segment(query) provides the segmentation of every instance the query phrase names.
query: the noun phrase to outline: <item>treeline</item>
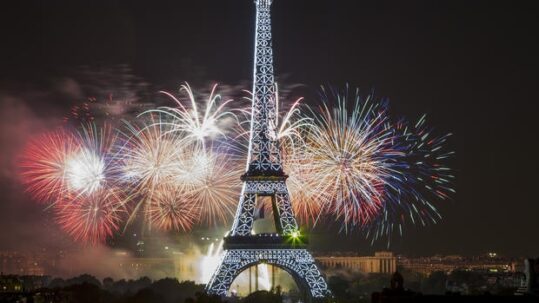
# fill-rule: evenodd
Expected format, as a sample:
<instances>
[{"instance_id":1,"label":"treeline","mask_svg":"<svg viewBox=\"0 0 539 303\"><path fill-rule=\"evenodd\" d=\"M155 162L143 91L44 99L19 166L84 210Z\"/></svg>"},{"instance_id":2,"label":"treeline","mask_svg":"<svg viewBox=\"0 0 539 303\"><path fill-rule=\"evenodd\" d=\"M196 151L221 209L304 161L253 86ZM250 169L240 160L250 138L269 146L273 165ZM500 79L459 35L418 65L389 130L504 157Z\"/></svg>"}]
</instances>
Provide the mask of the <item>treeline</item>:
<instances>
[{"instance_id":1,"label":"treeline","mask_svg":"<svg viewBox=\"0 0 539 303\"><path fill-rule=\"evenodd\" d=\"M454 271L450 273L440 272L434 272L428 276L407 270L401 270L400 273L404 278L404 289L423 294L424 295L444 295L449 294L472 295L485 295L512 296L517 290L517 286L524 277L517 274L511 274L465 271ZM385 288L390 288L390 275L384 274L362 274L342 271L328 278L328 285L338 303L362 303L371 302L371 297L372 293L381 291Z\"/></svg>"},{"instance_id":2,"label":"treeline","mask_svg":"<svg viewBox=\"0 0 539 303\"><path fill-rule=\"evenodd\" d=\"M90 275L85 274L74 278L66 279L56 278L51 281L47 287L32 292L26 295L26 302L89 303L222 303L221 298L216 296L209 296L205 294L203 285L197 284L191 281L186 281L180 282L176 279L171 278L167 278L155 281L145 277L135 280L119 280L115 281L111 278L106 278L101 281Z\"/></svg>"},{"instance_id":3,"label":"treeline","mask_svg":"<svg viewBox=\"0 0 539 303\"><path fill-rule=\"evenodd\" d=\"M90 275L85 274L69 279L56 278L51 281L48 286L31 292L5 295L0 295L0 303L7 302L15 302L38 303L44 302L65 303L280 303L284 300L279 292L257 291L242 299L230 297L225 300L218 296L207 295L204 291L204 285L198 284L192 281L184 281L180 282L174 278L166 278L154 281L147 277L143 277L136 280L114 280L110 278L106 278L101 281Z\"/></svg>"}]
</instances>

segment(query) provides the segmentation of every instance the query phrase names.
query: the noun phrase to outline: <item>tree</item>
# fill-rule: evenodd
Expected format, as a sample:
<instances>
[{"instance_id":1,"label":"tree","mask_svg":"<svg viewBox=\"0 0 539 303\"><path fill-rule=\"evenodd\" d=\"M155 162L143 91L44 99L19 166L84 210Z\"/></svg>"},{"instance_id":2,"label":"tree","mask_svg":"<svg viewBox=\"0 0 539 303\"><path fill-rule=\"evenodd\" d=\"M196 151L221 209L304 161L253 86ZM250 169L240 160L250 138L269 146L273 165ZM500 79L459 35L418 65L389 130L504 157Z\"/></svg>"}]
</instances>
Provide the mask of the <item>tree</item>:
<instances>
[{"instance_id":1,"label":"tree","mask_svg":"<svg viewBox=\"0 0 539 303\"><path fill-rule=\"evenodd\" d=\"M222 303L221 297L217 295L209 295L204 292L205 291L200 291L195 294L196 300L193 300L193 302L200 303ZM189 299L186 299L185 303L187 303L187 300Z\"/></svg>"},{"instance_id":2,"label":"tree","mask_svg":"<svg viewBox=\"0 0 539 303\"><path fill-rule=\"evenodd\" d=\"M421 286L421 291L426 294L444 294L446 291L446 287L447 275L443 271L438 271L432 273L426 278L422 281Z\"/></svg>"},{"instance_id":3,"label":"tree","mask_svg":"<svg viewBox=\"0 0 539 303\"><path fill-rule=\"evenodd\" d=\"M66 286L66 283L64 279L60 278L55 278L49 283L48 287L51 288L62 288Z\"/></svg>"},{"instance_id":4,"label":"tree","mask_svg":"<svg viewBox=\"0 0 539 303\"><path fill-rule=\"evenodd\" d=\"M127 292L132 294L136 293L142 289L150 287L152 283L151 279L145 276L146 277L142 277L137 280L131 280L127 281Z\"/></svg>"},{"instance_id":5,"label":"tree","mask_svg":"<svg viewBox=\"0 0 539 303\"><path fill-rule=\"evenodd\" d=\"M66 281L66 285L72 285L83 284L85 283L94 285L100 288L101 286L101 282L96 278L95 277L88 274L83 274L77 277L71 278Z\"/></svg>"},{"instance_id":6,"label":"tree","mask_svg":"<svg viewBox=\"0 0 539 303\"><path fill-rule=\"evenodd\" d=\"M241 303L280 303L282 302L282 298L281 296L274 293L263 290L259 291L256 291L248 295L248 296L241 300Z\"/></svg>"},{"instance_id":7,"label":"tree","mask_svg":"<svg viewBox=\"0 0 539 303\"><path fill-rule=\"evenodd\" d=\"M328 287L332 292L338 302L347 302L351 300L350 291L350 285L351 283L347 280L340 276L331 276L328 280Z\"/></svg>"},{"instance_id":8,"label":"tree","mask_svg":"<svg viewBox=\"0 0 539 303\"><path fill-rule=\"evenodd\" d=\"M164 302L164 297L149 288L144 288L128 299L128 303L160 303Z\"/></svg>"},{"instance_id":9,"label":"tree","mask_svg":"<svg viewBox=\"0 0 539 303\"><path fill-rule=\"evenodd\" d=\"M165 278L160 280L153 283L150 287L153 291L157 293L162 295L165 303L175 303L180 300L183 302L187 296L182 295L182 289L177 279ZM180 299L184 296L183 300Z\"/></svg>"},{"instance_id":10,"label":"tree","mask_svg":"<svg viewBox=\"0 0 539 303\"><path fill-rule=\"evenodd\" d=\"M115 281L113 284L111 291L115 293L122 294L126 293L128 289L126 280L124 279L120 279L122 280Z\"/></svg>"},{"instance_id":11,"label":"tree","mask_svg":"<svg viewBox=\"0 0 539 303\"><path fill-rule=\"evenodd\" d=\"M108 290L112 289L112 288L114 281L111 277L107 277L103 279L102 284L104 289Z\"/></svg>"},{"instance_id":12,"label":"tree","mask_svg":"<svg viewBox=\"0 0 539 303\"><path fill-rule=\"evenodd\" d=\"M93 303L101 301L101 289L96 285L88 283L84 283L80 284L74 284L65 288L65 289L72 294L72 298L71 298L70 302L75 303Z\"/></svg>"}]
</instances>

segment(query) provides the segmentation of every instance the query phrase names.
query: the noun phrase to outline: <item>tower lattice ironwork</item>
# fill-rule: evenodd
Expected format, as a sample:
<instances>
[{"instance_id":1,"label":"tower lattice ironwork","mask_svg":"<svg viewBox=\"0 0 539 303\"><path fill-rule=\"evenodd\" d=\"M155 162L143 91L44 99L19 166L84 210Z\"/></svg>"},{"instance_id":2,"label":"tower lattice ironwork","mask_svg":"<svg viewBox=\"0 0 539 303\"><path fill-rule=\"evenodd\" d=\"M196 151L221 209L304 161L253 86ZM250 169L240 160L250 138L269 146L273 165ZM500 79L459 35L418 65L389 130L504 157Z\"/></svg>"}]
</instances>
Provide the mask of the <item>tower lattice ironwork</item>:
<instances>
[{"instance_id":1,"label":"tower lattice ironwork","mask_svg":"<svg viewBox=\"0 0 539 303\"><path fill-rule=\"evenodd\" d=\"M263 263L274 265L288 272L294 279L300 288L305 291L310 299L321 299L330 294L326 283L314 261L314 257L305 249L305 243L297 240L301 238L297 222L294 215L286 183L287 176L283 171L278 140L275 127L276 119L276 106L271 37L271 16L270 11L272 0L255 0L256 8L256 19L252 106L249 151L246 172L242 177L243 184L238 207L231 230L224 240L224 253L220 263L206 287L206 291L211 294L226 295L234 279L245 269ZM277 234L252 234L255 217L255 210L258 198L265 196L271 197L272 206Z\"/></svg>"}]
</instances>

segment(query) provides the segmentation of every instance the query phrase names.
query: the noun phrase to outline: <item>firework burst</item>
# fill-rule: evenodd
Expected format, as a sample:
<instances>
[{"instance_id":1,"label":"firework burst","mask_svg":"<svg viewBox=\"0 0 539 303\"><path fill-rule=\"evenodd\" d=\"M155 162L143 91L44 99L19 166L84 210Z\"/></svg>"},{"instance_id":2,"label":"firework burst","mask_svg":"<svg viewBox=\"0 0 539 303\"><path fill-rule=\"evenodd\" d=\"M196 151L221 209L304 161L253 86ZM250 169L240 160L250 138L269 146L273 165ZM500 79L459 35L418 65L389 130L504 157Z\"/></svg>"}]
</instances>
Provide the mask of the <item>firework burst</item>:
<instances>
[{"instance_id":1,"label":"firework burst","mask_svg":"<svg viewBox=\"0 0 539 303\"><path fill-rule=\"evenodd\" d=\"M385 107L369 98L361 100L356 91L353 102L349 102L348 95L342 95L330 96L321 108L319 113L314 114L315 120L315 126L309 134L306 150L309 158L310 173L306 177L306 181L318 194L316 198L321 199L325 210L331 211L335 216L343 221L345 226L365 226L374 218L383 206L385 195L385 189L392 186L394 174L399 172L395 170L395 158L404 155L401 151L395 149L393 143L395 138L391 129L386 126L388 119ZM337 104L337 108L330 108L326 105L330 102ZM351 110L347 107L353 104Z\"/></svg>"},{"instance_id":2,"label":"firework burst","mask_svg":"<svg viewBox=\"0 0 539 303\"><path fill-rule=\"evenodd\" d=\"M117 167L113 160L112 149L116 142L117 137L115 131L110 125L106 124L102 127L97 127L94 123L83 125L77 134L77 138L80 143L81 148L75 153L69 156L65 164L65 169L68 187L70 192L80 195L87 195L109 186L114 183L113 176Z\"/></svg>"},{"instance_id":3,"label":"firework burst","mask_svg":"<svg viewBox=\"0 0 539 303\"><path fill-rule=\"evenodd\" d=\"M148 219L153 227L166 231L174 230L177 231L189 231L198 218L200 213L200 208L193 197L189 190L184 187L168 183L160 186L151 197L149 206L146 210Z\"/></svg>"},{"instance_id":4,"label":"firework burst","mask_svg":"<svg viewBox=\"0 0 539 303\"><path fill-rule=\"evenodd\" d=\"M93 192L101 188L106 181L108 171L113 167L107 157L115 138L109 125L99 129L93 124L83 125L80 132L71 132L64 129L43 134L32 140L23 153L21 163L23 182L38 201L53 203L64 199L66 195L71 194L81 195Z\"/></svg>"},{"instance_id":5,"label":"firework burst","mask_svg":"<svg viewBox=\"0 0 539 303\"><path fill-rule=\"evenodd\" d=\"M120 183L127 187L131 197L135 202L135 206L128 220L128 223L135 219L140 209L146 214L150 214L148 210L153 199L153 195L165 185L172 182L182 171L178 161L180 152L182 148L181 139L175 133L169 132L165 125L160 123L160 116L150 115L150 122L136 124L126 123L127 131L123 133L122 140L124 142L119 148L117 153L121 162L120 166Z\"/></svg>"},{"instance_id":6,"label":"firework burst","mask_svg":"<svg viewBox=\"0 0 539 303\"><path fill-rule=\"evenodd\" d=\"M243 172L241 168L243 163L236 162L233 157L224 152L216 152L209 149L207 151L199 150L188 152L191 156L187 159L183 161L184 165L188 172L185 176L189 177L189 181L185 180L183 182L189 189L195 202L201 209L199 223L210 225L215 225L228 222L234 213L241 184L240 177Z\"/></svg>"},{"instance_id":7,"label":"firework burst","mask_svg":"<svg viewBox=\"0 0 539 303\"><path fill-rule=\"evenodd\" d=\"M209 95L203 107L200 107L190 86L187 83L181 86L180 91L186 94L188 100L183 102L170 93L162 91L162 93L171 98L178 107L163 107L148 112L161 113L169 117L170 122L160 122L166 124L171 127L170 131L183 133L185 140L204 144L207 139L213 139L225 135L229 126L237 121L236 115L232 112L226 110L227 106L232 100L223 100L219 94L216 94L217 85L213 86Z\"/></svg>"},{"instance_id":8,"label":"firework burst","mask_svg":"<svg viewBox=\"0 0 539 303\"><path fill-rule=\"evenodd\" d=\"M423 226L437 223L442 217L436 206L436 202L448 199L455 191L451 186L454 176L450 168L444 163L455 153L447 150L444 145L451 134L435 136L433 130L428 128L426 124L426 117L422 116L415 124L411 125L402 120L395 124L394 130L405 151L405 156L400 159L401 164L400 173L395 179L398 190L388 191L388 201L374 222L367 229L367 237L372 237L372 242L385 236L388 240L388 247L393 234L403 235L403 231L407 223Z\"/></svg>"},{"instance_id":9,"label":"firework burst","mask_svg":"<svg viewBox=\"0 0 539 303\"><path fill-rule=\"evenodd\" d=\"M316 190L309 182L313 180L309 176L316 172L314 167L310 165L311 161L310 155L300 151L297 149L290 149L289 152L283 162L284 164L284 170L288 176L287 183L291 198L293 209L297 219L304 225L314 225L316 223L323 213L323 201L319 198L319 194Z\"/></svg>"},{"instance_id":10,"label":"firework burst","mask_svg":"<svg viewBox=\"0 0 539 303\"><path fill-rule=\"evenodd\" d=\"M389 246L393 234L402 235L406 222L423 226L439 221L441 216L436 207L436 201L448 199L454 192L451 186L454 177L451 170L444 163L454 153L445 151L444 146L450 134L437 137L432 130L427 127L425 117L420 118L416 124L408 124L404 119L393 124L389 116L387 103L375 101L370 95L365 99L360 98L357 89L351 99L349 93L325 95L322 105L316 109L311 109L308 115L314 119L312 126L304 129L304 147L293 152L288 158L287 171L290 175L289 184L292 195L298 189L301 198L293 201L301 205L303 201L318 201L321 205L316 209L317 204L306 203L313 211L300 208L296 210L301 216L315 221L321 218L341 223L341 229L347 231L352 228L365 231L366 236L373 241L383 238L387 238Z\"/></svg>"},{"instance_id":11,"label":"firework burst","mask_svg":"<svg viewBox=\"0 0 539 303\"><path fill-rule=\"evenodd\" d=\"M200 209L198 222L210 225L227 222L234 211L237 196L240 186L240 172L233 163L238 164L233 156L227 152L235 147L226 140L215 141L221 137L226 138L226 134L232 132L234 127L238 122L238 117L232 111L226 110L231 100L222 100L221 96L216 93L217 85L213 86L205 102L202 106L198 103L189 84L181 85L180 92L185 93L187 100L181 100L169 93L162 92L176 102L177 108L163 107L156 110L147 111L151 114L157 114L163 118L153 124L166 131L162 132L162 136L173 136L176 140L176 153L174 157L175 164L171 182L188 190L192 198Z\"/></svg>"},{"instance_id":12,"label":"firework burst","mask_svg":"<svg viewBox=\"0 0 539 303\"><path fill-rule=\"evenodd\" d=\"M105 181L105 164L102 158L94 151L83 147L76 152L69 156L64 166L65 176L67 180L67 185L71 192L78 192L81 194L85 194L94 192L100 189Z\"/></svg>"},{"instance_id":13,"label":"firework burst","mask_svg":"<svg viewBox=\"0 0 539 303\"><path fill-rule=\"evenodd\" d=\"M315 127L313 118L307 116L303 114L300 108L302 104L303 98L298 99L290 105L280 101L278 91L276 88L277 112L275 132L279 142L284 170L289 176L287 182L292 202L292 206L295 214L301 223L306 224L314 224L320 216L322 209L321 199L318 199L315 189L308 182L308 176L315 171L313 167L309 164L313 161L312 154L307 152L306 140Z\"/></svg>"},{"instance_id":14,"label":"firework burst","mask_svg":"<svg viewBox=\"0 0 539 303\"><path fill-rule=\"evenodd\" d=\"M107 238L112 237L115 233L119 231L124 215L126 214L125 201L120 192L113 189L100 189L85 195L71 195L67 197L65 203L59 203L55 205L56 219L62 229L72 236L75 240L90 244L94 244L103 243Z\"/></svg>"},{"instance_id":15,"label":"firework burst","mask_svg":"<svg viewBox=\"0 0 539 303\"><path fill-rule=\"evenodd\" d=\"M36 200L45 203L54 203L66 193L67 189L66 164L72 155L76 154L80 149L80 144L76 141L76 137L68 131L58 130L40 135L30 141L23 152L20 163L22 180L26 187Z\"/></svg>"},{"instance_id":16,"label":"firework burst","mask_svg":"<svg viewBox=\"0 0 539 303\"><path fill-rule=\"evenodd\" d=\"M134 188L139 192L144 191L151 191L159 184L168 182L180 173L180 169L178 161L180 152L183 148L181 142L181 138L167 131L163 124L155 123L154 118L148 125L143 124L140 127L135 124L127 123L127 131L125 134L125 144L118 150L121 155L122 167L122 179L127 182L135 184Z\"/></svg>"},{"instance_id":17,"label":"firework burst","mask_svg":"<svg viewBox=\"0 0 539 303\"><path fill-rule=\"evenodd\" d=\"M113 185L112 177L114 166L111 161L110 151L116 139L110 126L99 128L92 124L86 124L77 132L62 130L44 134L31 141L25 151L21 165L23 170L22 174L29 191L33 193L37 200L50 203L56 215L56 219L62 228L76 240L92 243L102 242L116 231L120 223L119 214L124 207L124 200L121 194Z\"/></svg>"},{"instance_id":18,"label":"firework burst","mask_svg":"<svg viewBox=\"0 0 539 303\"><path fill-rule=\"evenodd\" d=\"M305 151L307 134L314 128L313 118L306 116L301 109L303 106L303 98L299 98L293 102L286 102L287 98L280 98L278 85L276 89L275 101L277 114L274 122L270 122L269 136L274 140L278 140L281 153L281 160L285 171L289 176L287 182L292 201L292 206L295 214L301 223L306 224L311 224L320 216L321 208L320 199L315 198L315 191L306 180L306 176L313 170L309 165L310 161L309 155ZM247 109L239 110L243 115L238 115L240 118L235 131L237 135L233 139L233 143L229 144L238 156L238 161L245 164L249 150L249 140L250 118L251 112ZM252 102L252 94L247 91L250 97L246 99Z\"/></svg>"},{"instance_id":19,"label":"firework burst","mask_svg":"<svg viewBox=\"0 0 539 303\"><path fill-rule=\"evenodd\" d=\"M239 188L241 171L238 170L233 158L223 151L208 144L198 145L186 140L183 132L175 131L177 127L170 123L163 120L161 112L156 119L154 111L152 120L138 127L128 123L128 133L122 153L122 166L124 182L131 186L131 196L136 200L136 204L128 222L133 221L139 209L149 216L145 219L152 225L160 229L177 229L188 230L191 221L212 225L227 222L234 209ZM185 198L179 197L173 200L173 193L187 195L197 206L193 207ZM171 211L172 201L177 209L182 209L177 212ZM189 214L181 213L189 209L193 212ZM166 207L170 209L159 210L159 206ZM180 208L182 201L188 204ZM165 214L169 217L166 220L161 216ZM163 191L174 189L169 193L163 193ZM166 199L168 203L157 203ZM174 220L173 215L178 215Z\"/></svg>"},{"instance_id":20,"label":"firework burst","mask_svg":"<svg viewBox=\"0 0 539 303\"><path fill-rule=\"evenodd\" d=\"M44 134L31 141L22 155L21 170L23 182L36 200L50 204L61 227L75 239L89 243L100 243L117 233L125 222L130 223L140 212L147 226L166 231L188 231L196 224L211 226L228 222L234 214L249 148L250 111L245 108L228 109L230 100L223 101L214 86L203 104L198 103L189 85L185 84L179 90L187 96L185 100L178 99L171 94L163 92L176 103L177 108L163 107L140 114L136 122L127 122L119 138L109 125L99 129L93 124L84 125L79 131L61 130ZM453 155L444 148L448 135L436 137L423 116L415 125L402 120L392 124L386 103L373 100L371 96L361 99L356 89L355 94L326 94L321 107L303 110L302 98L291 103L281 102L277 93L274 99L278 115L270 123L269 135L272 140L278 141L294 211L301 224L315 224L321 218L338 222L344 231L353 228L365 231L373 241L385 237L390 238L395 233L402 235L405 223L424 225L437 222L441 217L434 202L449 198L454 191L451 186L454 175L444 162Z\"/></svg>"}]
</instances>

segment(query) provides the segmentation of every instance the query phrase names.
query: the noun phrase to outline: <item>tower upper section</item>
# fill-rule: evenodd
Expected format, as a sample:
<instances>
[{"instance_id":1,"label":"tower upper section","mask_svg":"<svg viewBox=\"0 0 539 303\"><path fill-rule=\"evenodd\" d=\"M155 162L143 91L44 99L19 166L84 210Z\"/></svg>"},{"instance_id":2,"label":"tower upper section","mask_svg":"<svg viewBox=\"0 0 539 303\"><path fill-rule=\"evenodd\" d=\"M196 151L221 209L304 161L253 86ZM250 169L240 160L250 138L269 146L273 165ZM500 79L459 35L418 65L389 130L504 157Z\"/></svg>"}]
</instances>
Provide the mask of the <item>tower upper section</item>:
<instances>
[{"instance_id":1,"label":"tower upper section","mask_svg":"<svg viewBox=\"0 0 539 303\"><path fill-rule=\"evenodd\" d=\"M282 168L278 139L278 135L276 129L276 97L274 77L272 44L271 25L271 0L255 0L256 8L256 19L254 57L253 70L253 92L249 150L249 154L247 171L244 177L280 176L284 176Z\"/></svg>"}]
</instances>

